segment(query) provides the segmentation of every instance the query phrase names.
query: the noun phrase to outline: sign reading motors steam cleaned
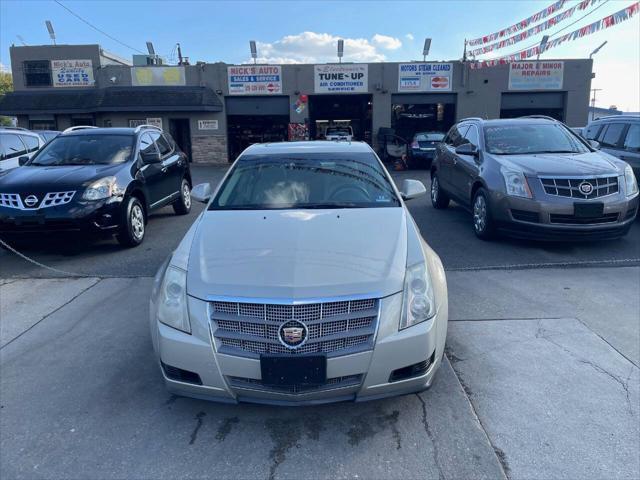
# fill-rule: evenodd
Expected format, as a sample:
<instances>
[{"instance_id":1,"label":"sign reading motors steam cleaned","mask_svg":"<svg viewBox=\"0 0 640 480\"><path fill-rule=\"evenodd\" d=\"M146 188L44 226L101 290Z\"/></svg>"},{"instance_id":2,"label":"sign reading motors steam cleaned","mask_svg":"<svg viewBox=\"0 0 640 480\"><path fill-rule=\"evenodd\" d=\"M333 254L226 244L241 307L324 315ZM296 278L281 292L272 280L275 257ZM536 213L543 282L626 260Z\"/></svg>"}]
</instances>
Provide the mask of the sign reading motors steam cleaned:
<instances>
[{"instance_id":1,"label":"sign reading motors steam cleaned","mask_svg":"<svg viewBox=\"0 0 640 480\"><path fill-rule=\"evenodd\" d=\"M315 93L350 93L361 92L366 93L368 90L368 64L352 64L346 65L338 64L336 65L314 65L314 77Z\"/></svg>"},{"instance_id":2,"label":"sign reading motors steam cleaned","mask_svg":"<svg viewBox=\"0 0 640 480\"><path fill-rule=\"evenodd\" d=\"M450 63L402 63L398 65L398 76L399 80L398 87L398 92L419 92L448 91L452 91L452 83L453 65Z\"/></svg>"}]
</instances>

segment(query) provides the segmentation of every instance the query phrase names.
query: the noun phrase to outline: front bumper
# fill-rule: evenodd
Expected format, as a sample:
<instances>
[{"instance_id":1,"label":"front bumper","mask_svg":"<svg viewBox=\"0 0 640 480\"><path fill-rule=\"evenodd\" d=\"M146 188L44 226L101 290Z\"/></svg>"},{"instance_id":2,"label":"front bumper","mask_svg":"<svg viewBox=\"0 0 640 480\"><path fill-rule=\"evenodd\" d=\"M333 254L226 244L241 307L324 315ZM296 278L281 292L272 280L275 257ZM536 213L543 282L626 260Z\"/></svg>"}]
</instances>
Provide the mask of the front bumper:
<instances>
[{"instance_id":1,"label":"front bumper","mask_svg":"<svg viewBox=\"0 0 640 480\"><path fill-rule=\"evenodd\" d=\"M638 212L639 197L626 197L621 193L588 201L604 203L603 215L593 218L576 218L574 203L583 201L577 199L546 195L534 191L534 199L509 196L495 190L490 198L492 215L498 229L505 234L515 237L559 241L600 240L618 238L626 234L632 226Z\"/></svg>"},{"instance_id":2,"label":"front bumper","mask_svg":"<svg viewBox=\"0 0 640 480\"><path fill-rule=\"evenodd\" d=\"M207 302L189 297L189 308L192 330L192 334L186 334L158 322L154 319L152 303L151 329L154 348L160 363L198 374L201 384L170 379L165 368L160 368L168 391L181 395L230 403L245 402L290 405L305 405L344 401L361 401L420 391L429 387L441 362L446 335L447 309L443 308L430 320L401 331L397 329L402 303L402 294L396 294L380 300L380 314L374 348L368 351L328 358L327 363L327 381L325 385L308 390L286 391L261 385L260 359L236 356L218 353L218 348L211 332L211 325L208 319ZM392 371L429 360L429 366L419 375L391 382Z\"/></svg>"},{"instance_id":3,"label":"front bumper","mask_svg":"<svg viewBox=\"0 0 640 480\"><path fill-rule=\"evenodd\" d=\"M122 198L116 197L98 201L88 201L76 200L64 205L36 209L22 210L14 208L0 207L0 235L20 235L41 233L72 232L78 232L98 234L106 234L115 233L121 224L123 218L122 209Z\"/></svg>"}]
</instances>

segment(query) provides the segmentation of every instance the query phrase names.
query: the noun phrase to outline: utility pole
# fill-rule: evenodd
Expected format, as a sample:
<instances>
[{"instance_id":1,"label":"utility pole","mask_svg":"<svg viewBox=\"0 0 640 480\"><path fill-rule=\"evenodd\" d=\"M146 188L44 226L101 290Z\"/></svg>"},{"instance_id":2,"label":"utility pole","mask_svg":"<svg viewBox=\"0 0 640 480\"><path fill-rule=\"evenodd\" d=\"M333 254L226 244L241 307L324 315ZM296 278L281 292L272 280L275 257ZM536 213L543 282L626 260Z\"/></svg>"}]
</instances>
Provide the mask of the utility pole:
<instances>
[{"instance_id":1,"label":"utility pole","mask_svg":"<svg viewBox=\"0 0 640 480\"><path fill-rule=\"evenodd\" d=\"M595 88L591 90L592 94L593 94L592 99L592 108L595 108L596 98L596 92L603 90L604 89L597 89Z\"/></svg>"},{"instance_id":2,"label":"utility pole","mask_svg":"<svg viewBox=\"0 0 640 480\"><path fill-rule=\"evenodd\" d=\"M467 41L465 38L464 43L464 49L462 61L465 62L466 62L467 58Z\"/></svg>"},{"instance_id":3,"label":"utility pole","mask_svg":"<svg viewBox=\"0 0 640 480\"><path fill-rule=\"evenodd\" d=\"M181 44L177 43L177 51L179 60L179 64L177 65L183 65L183 59L180 45Z\"/></svg>"}]
</instances>

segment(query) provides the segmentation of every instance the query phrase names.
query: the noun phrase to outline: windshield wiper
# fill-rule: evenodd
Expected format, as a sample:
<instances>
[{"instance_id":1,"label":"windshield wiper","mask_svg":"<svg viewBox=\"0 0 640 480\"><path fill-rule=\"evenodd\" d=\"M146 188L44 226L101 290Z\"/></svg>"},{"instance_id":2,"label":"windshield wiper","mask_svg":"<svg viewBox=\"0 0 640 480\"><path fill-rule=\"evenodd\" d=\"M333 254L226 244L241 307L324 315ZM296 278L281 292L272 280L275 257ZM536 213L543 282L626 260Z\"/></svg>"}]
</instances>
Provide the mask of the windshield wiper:
<instances>
[{"instance_id":1,"label":"windshield wiper","mask_svg":"<svg viewBox=\"0 0 640 480\"><path fill-rule=\"evenodd\" d=\"M532 154L555 153L581 153L574 150L549 150L547 151L543 151L531 152Z\"/></svg>"}]
</instances>

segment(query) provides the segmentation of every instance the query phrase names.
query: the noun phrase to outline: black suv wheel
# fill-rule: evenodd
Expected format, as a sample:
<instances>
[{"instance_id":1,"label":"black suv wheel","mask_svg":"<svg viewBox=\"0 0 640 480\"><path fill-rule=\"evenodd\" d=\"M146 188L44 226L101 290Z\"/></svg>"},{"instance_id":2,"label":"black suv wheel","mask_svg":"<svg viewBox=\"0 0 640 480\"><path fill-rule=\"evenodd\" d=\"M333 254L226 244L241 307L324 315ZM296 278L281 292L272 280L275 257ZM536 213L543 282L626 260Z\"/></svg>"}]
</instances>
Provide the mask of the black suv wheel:
<instances>
[{"instance_id":1,"label":"black suv wheel","mask_svg":"<svg viewBox=\"0 0 640 480\"><path fill-rule=\"evenodd\" d=\"M191 208L192 203L191 194L191 188L189 183L187 179L183 179L181 183L180 191L180 195L178 199L173 203L173 208L175 213L179 215L185 215L189 213Z\"/></svg>"},{"instance_id":2,"label":"black suv wheel","mask_svg":"<svg viewBox=\"0 0 640 480\"><path fill-rule=\"evenodd\" d=\"M442 190L437 173L435 171L432 176L430 194L433 207L437 209L444 209L448 207L450 200L446 193Z\"/></svg>"},{"instance_id":3,"label":"black suv wheel","mask_svg":"<svg viewBox=\"0 0 640 480\"><path fill-rule=\"evenodd\" d=\"M117 237L118 242L124 246L129 247L134 247L140 245L144 239L145 231L145 218L144 209L140 201L135 197L130 197L127 202L125 210L124 221L120 231Z\"/></svg>"}]
</instances>

